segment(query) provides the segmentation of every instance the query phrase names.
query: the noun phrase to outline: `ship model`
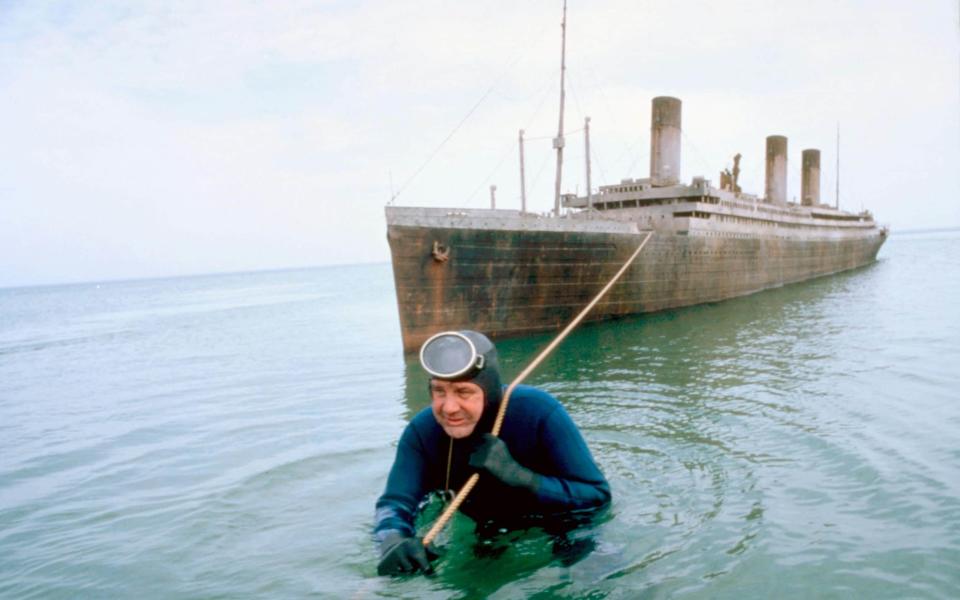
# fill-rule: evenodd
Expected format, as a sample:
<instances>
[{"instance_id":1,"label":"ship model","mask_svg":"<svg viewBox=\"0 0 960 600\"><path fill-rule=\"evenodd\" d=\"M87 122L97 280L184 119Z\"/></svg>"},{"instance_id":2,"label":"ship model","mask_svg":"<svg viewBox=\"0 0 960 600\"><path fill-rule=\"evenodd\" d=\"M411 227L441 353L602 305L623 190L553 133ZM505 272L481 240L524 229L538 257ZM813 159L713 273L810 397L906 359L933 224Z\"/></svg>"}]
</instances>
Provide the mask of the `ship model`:
<instances>
[{"instance_id":1,"label":"ship model","mask_svg":"<svg viewBox=\"0 0 960 600\"><path fill-rule=\"evenodd\" d=\"M721 173L719 188L703 177L694 177L688 185L679 181L681 153L681 100L669 96L652 99L649 178L627 179L591 190L588 158L586 195L560 194L563 150L564 58L561 54L560 128L553 144L558 154L554 212L545 215L527 212L524 193L520 210L440 208L386 206L386 217L404 351L415 351L428 337L441 330L474 329L496 338L560 329L587 304L650 234L647 244L617 284L595 307L587 320L596 321L724 300L860 267L873 262L888 233L867 211L852 213L820 202L820 150L802 150L801 202L787 201L787 138L776 134L766 138L766 165L764 197L742 192L738 182L740 154L735 157L733 169ZM585 124L587 153L589 158L589 117ZM520 140L522 166L523 131Z\"/></svg>"}]
</instances>

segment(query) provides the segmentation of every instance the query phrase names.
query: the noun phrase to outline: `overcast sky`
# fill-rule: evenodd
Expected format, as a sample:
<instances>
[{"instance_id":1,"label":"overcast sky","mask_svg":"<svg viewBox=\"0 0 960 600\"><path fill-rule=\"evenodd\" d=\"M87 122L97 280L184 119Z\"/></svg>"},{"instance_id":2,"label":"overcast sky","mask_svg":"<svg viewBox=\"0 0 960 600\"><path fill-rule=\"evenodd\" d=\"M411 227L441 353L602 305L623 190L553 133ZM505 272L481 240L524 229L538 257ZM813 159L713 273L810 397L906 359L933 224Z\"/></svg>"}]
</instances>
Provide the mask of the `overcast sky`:
<instances>
[{"instance_id":1,"label":"overcast sky","mask_svg":"<svg viewBox=\"0 0 960 600\"><path fill-rule=\"evenodd\" d=\"M248 2L242 0L99 2L1 0L0 10L0 287L388 260L383 208L394 192L400 205L485 207L494 183L499 206L519 208L518 129L526 129L528 204L540 212L552 207L553 157L549 139L557 128L561 0ZM566 191L584 193L583 117L590 115L594 186L648 175L650 101L656 95L675 95L683 100L682 178L704 175L718 184L718 174L740 152L743 190L763 194L764 138L773 133L789 137L788 197L799 197L800 151L812 147L822 149L822 200L834 201L837 129L840 125L841 208L868 209L895 230L960 225L960 19L957 0L891 1L704 1L571 0L569 9Z\"/></svg>"}]
</instances>

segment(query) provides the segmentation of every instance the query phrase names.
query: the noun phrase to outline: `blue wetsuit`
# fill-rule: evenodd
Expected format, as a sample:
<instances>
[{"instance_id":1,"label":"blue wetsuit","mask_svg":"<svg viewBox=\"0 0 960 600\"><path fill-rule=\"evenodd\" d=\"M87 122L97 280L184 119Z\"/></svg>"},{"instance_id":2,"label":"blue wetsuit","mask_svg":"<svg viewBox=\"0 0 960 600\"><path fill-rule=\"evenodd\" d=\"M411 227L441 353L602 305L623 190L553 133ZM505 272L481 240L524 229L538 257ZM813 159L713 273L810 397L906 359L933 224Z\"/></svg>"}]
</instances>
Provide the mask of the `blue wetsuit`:
<instances>
[{"instance_id":1,"label":"blue wetsuit","mask_svg":"<svg viewBox=\"0 0 960 600\"><path fill-rule=\"evenodd\" d=\"M580 432L559 402L546 392L529 386L518 386L512 394L500 435L515 460L540 476L536 492L507 486L490 475L482 474L478 483L460 509L480 525L516 526L546 517L567 515L573 511L598 508L608 505L611 496L609 484L596 465ZM452 440L436 421L429 406L418 413L407 426L399 441L396 458L389 475L385 491L376 504L375 532L381 540L387 531L396 530L407 536L414 535L414 518L426 493L436 490L458 491L475 471L467 461L484 433L491 431L500 399L493 403L486 405L475 430L467 438Z\"/></svg>"}]
</instances>

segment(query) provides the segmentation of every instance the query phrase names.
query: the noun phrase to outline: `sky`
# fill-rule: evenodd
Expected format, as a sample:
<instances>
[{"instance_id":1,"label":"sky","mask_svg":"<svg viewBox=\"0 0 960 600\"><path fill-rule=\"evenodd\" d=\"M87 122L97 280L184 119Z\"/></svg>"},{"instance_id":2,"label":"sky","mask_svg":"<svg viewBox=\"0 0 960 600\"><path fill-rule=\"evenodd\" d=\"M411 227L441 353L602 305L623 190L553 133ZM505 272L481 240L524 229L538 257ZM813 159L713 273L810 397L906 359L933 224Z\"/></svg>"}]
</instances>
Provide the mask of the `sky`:
<instances>
[{"instance_id":1,"label":"sky","mask_svg":"<svg viewBox=\"0 0 960 600\"><path fill-rule=\"evenodd\" d=\"M500 208L520 208L518 129L525 129L528 208L545 212L553 206L554 156L550 141L558 127L561 0L410 1L116 1L0 0L0 287L388 261L384 205L487 208L492 184ZM841 209L867 209L893 230L960 226L960 13L957 0L890 1L634 0L570 0L568 11L565 192L585 192L584 117L591 116L592 186L648 175L650 103L653 96L672 95L683 100L682 180L702 175L716 183L739 151L743 191L762 194L765 138L773 133L788 136L788 198L799 197L801 150L820 148L822 201L834 202L839 125Z\"/></svg>"}]
</instances>

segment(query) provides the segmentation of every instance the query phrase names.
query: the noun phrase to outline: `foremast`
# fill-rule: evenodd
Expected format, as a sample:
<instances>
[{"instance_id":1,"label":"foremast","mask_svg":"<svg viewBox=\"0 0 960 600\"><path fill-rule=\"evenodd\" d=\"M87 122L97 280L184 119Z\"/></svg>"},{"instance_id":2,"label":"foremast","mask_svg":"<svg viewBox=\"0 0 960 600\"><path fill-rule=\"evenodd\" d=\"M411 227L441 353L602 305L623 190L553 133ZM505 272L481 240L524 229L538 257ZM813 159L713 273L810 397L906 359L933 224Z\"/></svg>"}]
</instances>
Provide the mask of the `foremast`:
<instances>
[{"instance_id":1,"label":"foremast","mask_svg":"<svg viewBox=\"0 0 960 600\"><path fill-rule=\"evenodd\" d=\"M565 90L565 50L566 28L566 17L567 7L566 0L564 0L563 9L563 19L561 24L562 32L561 61L560 97L559 123L557 136L553 141L553 145L557 152L557 161L555 185L555 201L554 214L559 217L560 211L560 205L564 138L563 134L564 116Z\"/></svg>"}]
</instances>

